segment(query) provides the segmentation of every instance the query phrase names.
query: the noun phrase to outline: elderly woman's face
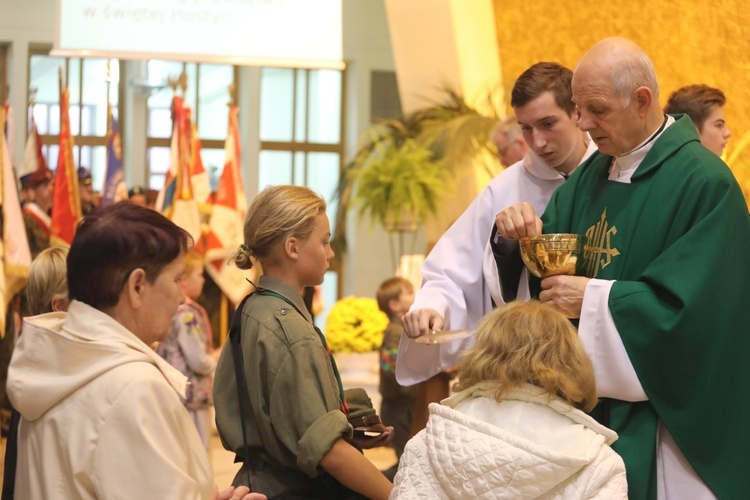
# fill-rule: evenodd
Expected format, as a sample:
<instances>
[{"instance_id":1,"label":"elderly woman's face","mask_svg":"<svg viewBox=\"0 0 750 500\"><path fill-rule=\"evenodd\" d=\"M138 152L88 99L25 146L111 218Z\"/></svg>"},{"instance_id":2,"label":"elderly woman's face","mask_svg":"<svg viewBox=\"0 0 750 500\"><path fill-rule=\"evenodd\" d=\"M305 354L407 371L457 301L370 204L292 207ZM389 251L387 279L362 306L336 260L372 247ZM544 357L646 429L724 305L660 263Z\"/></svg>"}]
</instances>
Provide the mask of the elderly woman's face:
<instances>
[{"instance_id":1,"label":"elderly woman's face","mask_svg":"<svg viewBox=\"0 0 750 500\"><path fill-rule=\"evenodd\" d=\"M133 332L147 344L164 339L168 334L172 319L178 308L186 299L180 283L184 273L184 254L181 255L166 266L152 283L146 283L143 292L143 307L138 312L137 332Z\"/></svg>"}]
</instances>

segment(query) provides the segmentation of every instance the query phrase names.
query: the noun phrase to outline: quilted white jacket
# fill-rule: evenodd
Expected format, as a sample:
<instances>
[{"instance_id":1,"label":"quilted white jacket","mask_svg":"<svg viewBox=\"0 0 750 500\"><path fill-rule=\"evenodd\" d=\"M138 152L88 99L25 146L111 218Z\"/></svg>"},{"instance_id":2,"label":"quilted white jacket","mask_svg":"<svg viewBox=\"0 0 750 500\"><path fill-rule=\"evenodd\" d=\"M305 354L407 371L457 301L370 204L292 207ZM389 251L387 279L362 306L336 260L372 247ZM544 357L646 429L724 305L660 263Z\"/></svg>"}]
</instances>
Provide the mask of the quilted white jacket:
<instances>
[{"instance_id":1,"label":"quilted white jacket","mask_svg":"<svg viewBox=\"0 0 750 500\"><path fill-rule=\"evenodd\" d=\"M391 498L406 499L487 499L496 498L519 499L539 498L550 499L627 499L627 487L624 463L609 445L617 439L617 435L582 412L557 399L549 401L539 388L527 385L510 392L502 401L493 400L488 385L479 385L462 392L437 404L429 404L430 415L426 428L409 441L402 456Z\"/></svg>"}]
</instances>

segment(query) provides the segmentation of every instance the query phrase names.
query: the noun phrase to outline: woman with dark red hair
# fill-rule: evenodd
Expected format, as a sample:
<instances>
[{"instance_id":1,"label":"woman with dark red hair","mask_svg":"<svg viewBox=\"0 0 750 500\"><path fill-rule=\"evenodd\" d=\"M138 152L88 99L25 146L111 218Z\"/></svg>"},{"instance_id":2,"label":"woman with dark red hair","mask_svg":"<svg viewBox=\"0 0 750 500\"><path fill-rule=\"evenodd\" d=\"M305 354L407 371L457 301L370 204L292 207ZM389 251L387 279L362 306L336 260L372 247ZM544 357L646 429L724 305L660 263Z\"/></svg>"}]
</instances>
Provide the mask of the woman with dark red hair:
<instances>
[{"instance_id":1,"label":"woman with dark red hair","mask_svg":"<svg viewBox=\"0 0 750 500\"><path fill-rule=\"evenodd\" d=\"M150 498L169 499L241 498L249 491L243 487L218 494L214 488L211 468L202 442L179 397L186 391L186 377L153 352L151 345L167 336L173 314L185 299L180 284L184 271L184 255L192 243L189 235L157 212L125 202L108 206L82 220L66 260L70 303L68 313L51 313L27 319L12 359L8 379L8 395L22 416L18 433L18 451L15 498ZM259 499L265 496L254 494L245 498Z\"/></svg>"}]
</instances>

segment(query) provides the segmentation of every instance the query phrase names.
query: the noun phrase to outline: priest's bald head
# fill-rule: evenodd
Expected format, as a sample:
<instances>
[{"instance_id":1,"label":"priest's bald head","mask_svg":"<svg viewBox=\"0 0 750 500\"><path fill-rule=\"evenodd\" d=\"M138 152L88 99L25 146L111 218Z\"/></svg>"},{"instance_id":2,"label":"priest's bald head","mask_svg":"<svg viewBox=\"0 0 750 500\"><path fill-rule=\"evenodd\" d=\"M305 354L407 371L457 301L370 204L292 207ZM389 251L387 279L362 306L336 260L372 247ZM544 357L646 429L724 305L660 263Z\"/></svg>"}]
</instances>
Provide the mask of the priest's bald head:
<instances>
[{"instance_id":1,"label":"priest's bald head","mask_svg":"<svg viewBox=\"0 0 750 500\"><path fill-rule=\"evenodd\" d=\"M575 70L572 82L573 101L577 104L579 111L579 128L589 133L602 153L613 156L619 156L629 152L648 139L663 122L664 115L659 103L659 87L653 63L644 51L633 42L625 38L613 37L598 42L584 55Z\"/></svg>"}]
</instances>

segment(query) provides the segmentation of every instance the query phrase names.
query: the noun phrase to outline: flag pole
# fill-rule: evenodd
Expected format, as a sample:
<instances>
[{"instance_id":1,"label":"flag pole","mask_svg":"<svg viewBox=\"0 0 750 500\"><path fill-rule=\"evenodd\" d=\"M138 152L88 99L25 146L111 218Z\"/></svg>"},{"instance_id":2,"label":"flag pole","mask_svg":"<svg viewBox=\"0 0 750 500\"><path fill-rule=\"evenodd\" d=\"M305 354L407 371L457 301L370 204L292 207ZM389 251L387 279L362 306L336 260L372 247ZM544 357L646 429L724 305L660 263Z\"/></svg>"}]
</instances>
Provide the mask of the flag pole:
<instances>
[{"instance_id":1,"label":"flag pole","mask_svg":"<svg viewBox=\"0 0 750 500\"><path fill-rule=\"evenodd\" d=\"M221 347L225 344L228 333L228 327L229 329L228 320L228 299L226 295L222 290L221 292L220 315L220 341L219 346Z\"/></svg>"},{"instance_id":2,"label":"flag pole","mask_svg":"<svg viewBox=\"0 0 750 500\"><path fill-rule=\"evenodd\" d=\"M224 291L220 287L221 292L220 313L220 345L223 346L226 340L228 334L229 302L228 297ZM227 104L229 109L227 126L228 133L231 134L231 117L233 106L236 106L237 92L236 84L232 83L228 87L229 100Z\"/></svg>"},{"instance_id":3,"label":"flag pole","mask_svg":"<svg viewBox=\"0 0 750 500\"><path fill-rule=\"evenodd\" d=\"M111 128L112 112L110 104L111 75L111 58L107 58L106 71L106 95L107 123L107 137L111 132Z\"/></svg>"}]
</instances>

